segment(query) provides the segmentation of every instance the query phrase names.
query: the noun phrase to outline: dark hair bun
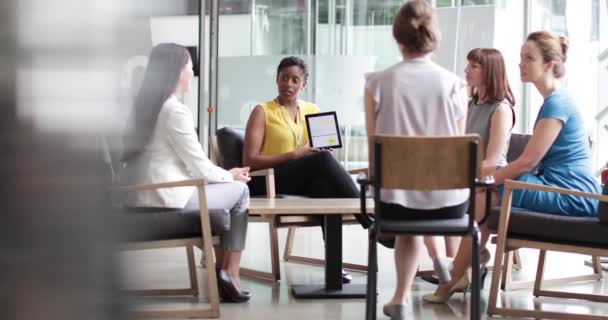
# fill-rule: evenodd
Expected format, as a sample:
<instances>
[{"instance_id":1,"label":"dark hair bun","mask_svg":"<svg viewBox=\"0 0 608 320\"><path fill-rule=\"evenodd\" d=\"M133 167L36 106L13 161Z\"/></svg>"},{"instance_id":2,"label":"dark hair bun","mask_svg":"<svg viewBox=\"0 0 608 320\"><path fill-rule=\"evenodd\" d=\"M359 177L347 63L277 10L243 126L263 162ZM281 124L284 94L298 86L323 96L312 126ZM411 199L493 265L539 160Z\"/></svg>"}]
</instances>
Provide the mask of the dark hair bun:
<instances>
[{"instance_id":1,"label":"dark hair bun","mask_svg":"<svg viewBox=\"0 0 608 320\"><path fill-rule=\"evenodd\" d=\"M412 0L405 3L396 13L393 24L393 35L396 41L400 44L407 50L413 53L419 53L423 54L431 52L437 48L440 36L434 9L426 0Z\"/></svg>"}]
</instances>

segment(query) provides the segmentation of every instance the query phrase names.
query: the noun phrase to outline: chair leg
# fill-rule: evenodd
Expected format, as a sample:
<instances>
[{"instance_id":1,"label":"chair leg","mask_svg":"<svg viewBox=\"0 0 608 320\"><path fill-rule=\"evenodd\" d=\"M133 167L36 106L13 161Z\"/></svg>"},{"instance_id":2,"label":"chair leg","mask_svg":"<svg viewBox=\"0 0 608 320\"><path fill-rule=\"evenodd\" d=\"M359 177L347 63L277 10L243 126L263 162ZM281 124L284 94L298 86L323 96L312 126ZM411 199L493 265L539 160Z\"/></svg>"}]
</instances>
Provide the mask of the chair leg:
<instances>
[{"instance_id":1,"label":"chair leg","mask_svg":"<svg viewBox=\"0 0 608 320\"><path fill-rule=\"evenodd\" d=\"M292 254L293 247L295 240L296 227L289 227L288 229L283 258L285 261L289 261L289 259Z\"/></svg>"},{"instance_id":2,"label":"chair leg","mask_svg":"<svg viewBox=\"0 0 608 320\"><path fill-rule=\"evenodd\" d=\"M210 306L209 314L213 317L219 318L220 316L219 295L215 270L213 242L210 223L208 219L203 219L203 213L207 210L206 201L200 201L202 236L201 242L204 258L205 256L205 263L207 274L207 287ZM199 186L199 199L206 199L205 189Z\"/></svg>"},{"instance_id":3,"label":"chair leg","mask_svg":"<svg viewBox=\"0 0 608 320\"><path fill-rule=\"evenodd\" d=\"M376 239L377 235L374 227L372 225L369 229L368 266L367 281L366 300L366 304L365 315L366 320L376 320L377 307L377 243Z\"/></svg>"},{"instance_id":4,"label":"chair leg","mask_svg":"<svg viewBox=\"0 0 608 320\"><path fill-rule=\"evenodd\" d=\"M160 289L128 290L124 290L125 293L129 295L144 296L162 296L166 295L170 296L183 295L199 296L198 278L196 270L195 258L194 255L193 244L185 245L187 259L188 269L188 275L190 284L189 288L177 289Z\"/></svg>"},{"instance_id":5,"label":"chair leg","mask_svg":"<svg viewBox=\"0 0 608 320\"><path fill-rule=\"evenodd\" d=\"M599 256L592 256L592 263L594 274L597 274L598 276L598 280L603 278L603 274L602 269L601 260Z\"/></svg>"},{"instance_id":6,"label":"chair leg","mask_svg":"<svg viewBox=\"0 0 608 320\"><path fill-rule=\"evenodd\" d=\"M494 265L495 267L493 271L489 297L488 300L487 315L492 316L497 314L502 310L497 309L498 291L500 286L501 274L507 247L506 238L507 240L507 231L506 227L509 223L510 213L512 201L512 190L507 185L504 190L500 215L499 225L496 244L496 251Z\"/></svg>"},{"instance_id":7,"label":"chair leg","mask_svg":"<svg viewBox=\"0 0 608 320\"><path fill-rule=\"evenodd\" d=\"M240 270L241 275L265 280L274 281L280 281L280 264L278 250L278 232L274 218L270 218L270 219L258 221L256 222L261 222L268 223L269 233L270 258L271 260L271 272L263 271L251 268L241 267Z\"/></svg>"},{"instance_id":8,"label":"chair leg","mask_svg":"<svg viewBox=\"0 0 608 320\"><path fill-rule=\"evenodd\" d=\"M542 288L556 283L563 284L581 281L596 280L600 278L600 276L594 272L593 274L584 276L556 279L557 281L544 280L544 270L546 263L546 254L545 250L541 250L539 257L539 262L535 281L533 293L535 297L545 297L560 298L584 300L602 303L608 303L608 297L600 294L585 294L570 292L547 290ZM589 316L585 319L608 319L608 316ZM583 318L576 315L567 315L567 319ZM562 319L566 319L565 314L559 314ZM598 257L592 257L594 261ZM550 317L554 319L558 317Z\"/></svg>"},{"instance_id":9,"label":"chair leg","mask_svg":"<svg viewBox=\"0 0 608 320\"><path fill-rule=\"evenodd\" d=\"M515 268L515 261L512 266L508 266L508 260L505 253L505 259L501 275L502 277L501 289L506 291L522 289L532 289L534 290L536 282L536 278L531 281L512 281L512 272ZM548 279L542 278L542 284L544 287L551 286L558 286L576 282L591 281L602 279L602 272L596 272L596 267L593 266L596 262L592 259L591 267L595 268L593 274L578 276L572 276L560 278ZM539 296L544 296L545 289L538 289Z\"/></svg>"},{"instance_id":10,"label":"chair leg","mask_svg":"<svg viewBox=\"0 0 608 320\"><path fill-rule=\"evenodd\" d=\"M472 269L471 297L470 306L471 310L470 311L471 319L475 320L479 320L481 318L480 287L480 261L479 234L479 230L476 228L472 235L473 248Z\"/></svg>"},{"instance_id":11,"label":"chair leg","mask_svg":"<svg viewBox=\"0 0 608 320\"><path fill-rule=\"evenodd\" d=\"M272 274L274 277L275 281L279 281L281 277L280 274L279 248L278 241L278 230L274 220L269 223L270 252L271 254L271 266Z\"/></svg>"},{"instance_id":12,"label":"chair leg","mask_svg":"<svg viewBox=\"0 0 608 320\"><path fill-rule=\"evenodd\" d=\"M501 289L504 291L509 291L511 288L512 278L512 274L514 263L514 256L513 251L509 251L505 253L504 264L502 267L503 268L501 285Z\"/></svg>"},{"instance_id":13,"label":"chair leg","mask_svg":"<svg viewBox=\"0 0 608 320\"><path fill-rule=\"evenodd\" d=\"M546 251L541 249L540 251L539 249L539 257L537 267L536 276L534 285L533 294L535 297L539 297L540 293L540 291L542 288L543 275L545 267L545 263Z\"/></svg>"},{"instance_id":14,"label":"chair leg","mask_svg":"<svg viewBox=\"0 0 608 320\"><path fill-rule=\"evenodd\" d=\"M488 304L487 315L491 316L496 314L497 307L498 293L499 289L501 286L501 281L502 277L501 274L503 271L502 264L503 266L503 261L506 255L505 248L503 247L499 247L500 243L501 242L497 242L497 245L494 260L494 265L495 267L492 272L492 276L491 280L490 291L488 299Z\"/></svg>"},{"instance_id":15,"label":"chair leg","mask_svg":"<svg viewBox=\"0 0 608 320\"><path fill-rule=\"evenodd\" d=\"M522 267L522 262L519 250L518 248L513 248L509 250L506 252L513 251L512 258L513 262L513 266L512 266L514 271L519 271ZM497 239L496 235L491 238L491 243L496 244ZM488 267L487 265L488 271L493 271L494 266L493 265L489 265Z\"/></svg>"},{"instance_id":16,"label":"chair leg","mask_svg":"<svg viewBox=\"0 0 608 320\"><path fill-rule=\"evenodd\" d=\"M188 265L190 280L190 288L192 291L194 296L198 296L199 292L197 276L195 262L193 246L189 244L186 248L187 254Z\"/></svg>"},{"instance_id":17,"label":"chair leg","mask_svg":"<svg viewBox=\"0 0 608 320\"><path fill-rule=\"evenodd\" d=\"M513 270L517 271L521 270L522 266L522 263L520 254L519 249L515 249L514 251L513 249Z\"/></svg>"}]
</instances>

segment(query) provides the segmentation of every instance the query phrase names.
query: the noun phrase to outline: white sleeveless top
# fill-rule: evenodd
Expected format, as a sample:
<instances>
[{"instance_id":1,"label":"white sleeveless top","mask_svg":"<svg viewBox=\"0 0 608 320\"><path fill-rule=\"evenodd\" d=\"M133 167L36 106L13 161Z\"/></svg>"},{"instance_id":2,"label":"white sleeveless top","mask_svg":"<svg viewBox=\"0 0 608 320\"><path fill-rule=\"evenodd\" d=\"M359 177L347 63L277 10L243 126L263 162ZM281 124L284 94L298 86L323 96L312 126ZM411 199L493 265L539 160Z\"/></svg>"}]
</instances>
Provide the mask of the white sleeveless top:
<instances>
[{"instance_id":1,"label":"white sleeveless top","mask_svg":"<svg viewBox=\"0 0 608 320\"><path fill-rule=\"evenodd\" d=\"M392 66L385 70L366 74L366 89L368 94L372 96L376 104L376 133L409 136L446 136L461 135L457 122L466 116L467 100L466 83L456 75L448 71L436 64L427 57L405 60ZM419 209L434 209L462 204L468 199L469 189L430 191L408 191L392 189L381 189L381 198L383 202L399 204L404 207Z\"/></svg>"}]
</instances>

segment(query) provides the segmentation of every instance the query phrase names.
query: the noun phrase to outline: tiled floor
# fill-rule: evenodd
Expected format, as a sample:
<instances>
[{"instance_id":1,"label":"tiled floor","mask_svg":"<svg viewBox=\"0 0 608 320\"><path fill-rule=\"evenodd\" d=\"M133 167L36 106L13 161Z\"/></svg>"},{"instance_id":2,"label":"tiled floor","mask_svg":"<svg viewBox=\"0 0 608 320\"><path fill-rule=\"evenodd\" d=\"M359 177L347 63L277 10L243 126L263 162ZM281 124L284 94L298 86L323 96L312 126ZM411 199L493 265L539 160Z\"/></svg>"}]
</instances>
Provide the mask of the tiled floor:
<instances>
[{"instance_id":1,"label":"tiled floor","mask_svg":"<svg viewBox=\"0 0 608 320\"><path fill-rule=\"evenodd\" d=\"M363 319L365 307L364 299L342 300L303 300L293 298L290 293L290 284L323 283L324 273L321 267L281 261L281 269L284 280L274 283L246 278L242 278L242 286L253 293L253 299L247 304L221 304L221 319L287 319L291 320L328 319ZM123 255L126 286L141 288L185 287L188 283L185 249L164 249L144 252L133 252ZM434 286L418 279L415 283L408 307L408 319L457 319L468 318L468 294L464 300L462 294L454 295L448 304L432 305L421 302L422 295L434 291ZM514 306L547 310L562 310L587 314L601 314L608 315L608 304L582 302L571 300L545 298L533 299L530 289L522 289L503 295L506 302ZM587 257L555 253L550 253L547 259L547 274L549 278L561 275L577 275L590 273L591 269L583 265ZM378 319L387 319L381 312L382 304L388 300L394 288L394 270L391 250L381 250L380 257ZM268 269L267 238L263 237L268 231L252 229L248 235L247 250L243 264ZM204 290L200 298L155 298L137 299L135 304L145 307L182 308L193 308L206 301ZM364 263L365 251L365 233L355 229L345 230L345 260ZM296 252L313 253L318 256L323 253L317 229L309 228L299 231ZM536 269L537 252L529 250L522 252L523 270L514 274L514 280L531 279ZM586 293L596 292L608 294L608 280L573 284L568 289ZM482 302L484 310L484 319L491 273L487 280L485 289L482 293ZM365 284L366 280L366 273L352 272L355 283ZM421 268L424 269L429 266L428 258L423 258ZM199 274L206 272L202 267L198 267ZM284 231L280 235L280 241L284 241ZM205 288L204 280L201 280L201 288Z\"/></svg>"}]
</instances>

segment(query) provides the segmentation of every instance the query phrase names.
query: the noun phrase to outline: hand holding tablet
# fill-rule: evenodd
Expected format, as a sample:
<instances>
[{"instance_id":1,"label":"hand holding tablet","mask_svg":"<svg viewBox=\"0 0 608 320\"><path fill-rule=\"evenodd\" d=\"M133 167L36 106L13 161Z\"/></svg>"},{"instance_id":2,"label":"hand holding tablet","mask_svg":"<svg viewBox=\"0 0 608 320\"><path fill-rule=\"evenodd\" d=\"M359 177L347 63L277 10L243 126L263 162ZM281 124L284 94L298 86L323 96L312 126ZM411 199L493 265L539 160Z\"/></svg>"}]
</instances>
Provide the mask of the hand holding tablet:
<instances>
[{"instance_id":1,"label":"hand holding tablet","mask_svg":"<svg viewBox=\"0 0 608 320\"><path fill-rule=\"evenodd\" d=\"M328 149L333 148L341 148L342 146L341 137L336 112L326 112L313 114L309 114L305 116L307 127L308 138L310 146L314 148Z\"/></svg>"}]
</instances>

